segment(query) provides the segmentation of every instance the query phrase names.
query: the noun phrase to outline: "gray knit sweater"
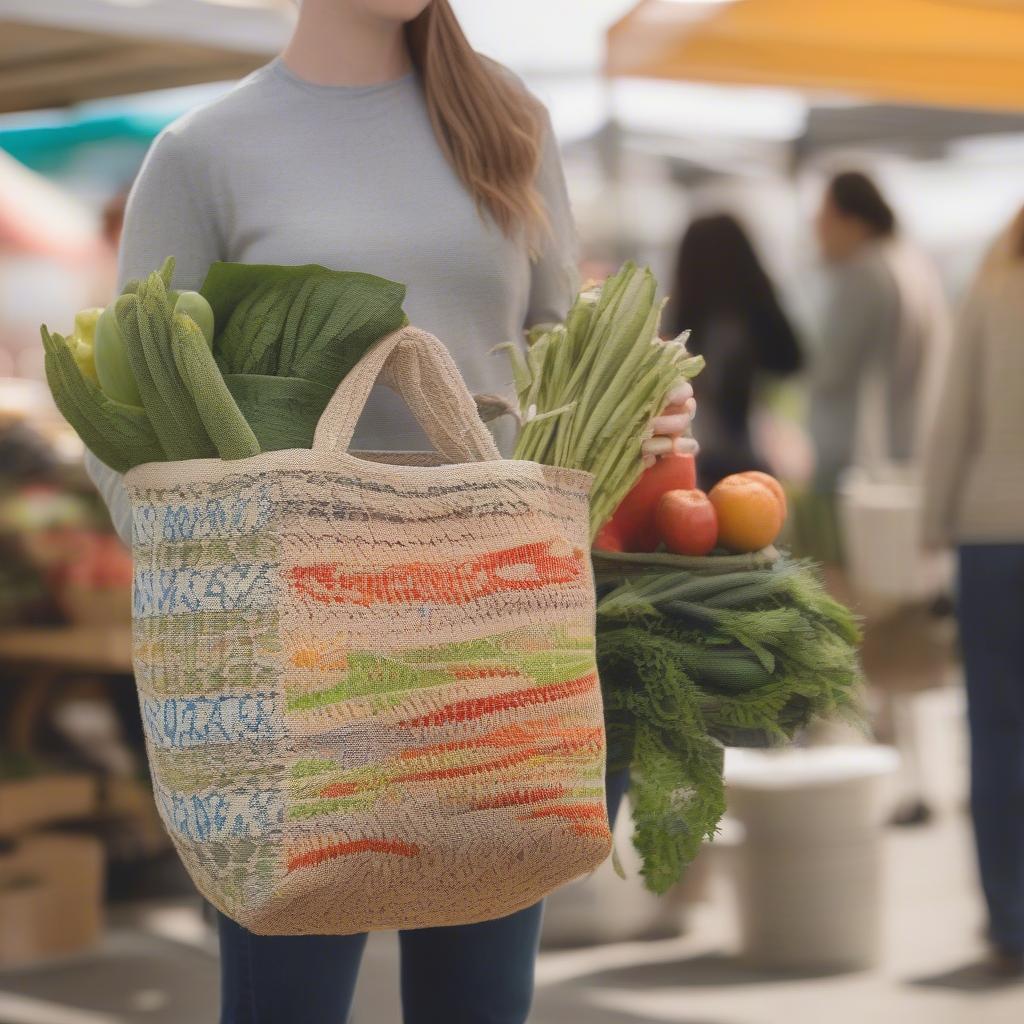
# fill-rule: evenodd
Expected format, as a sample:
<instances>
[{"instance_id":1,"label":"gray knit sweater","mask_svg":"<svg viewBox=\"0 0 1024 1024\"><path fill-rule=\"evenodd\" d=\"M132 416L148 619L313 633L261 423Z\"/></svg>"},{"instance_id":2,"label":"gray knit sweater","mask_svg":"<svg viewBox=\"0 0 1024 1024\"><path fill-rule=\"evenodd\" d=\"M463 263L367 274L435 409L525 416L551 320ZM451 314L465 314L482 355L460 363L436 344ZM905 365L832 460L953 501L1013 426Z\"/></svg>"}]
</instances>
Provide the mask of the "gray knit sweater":
<instances>
[{"instance_id":1,"label":"gray knit sweater","mask_svg":"<svg viewBox=\"0 0 1024 1024\"><path fill-rule=\"evenodd\" d=\"M449 347L472 392L507 394L510 375L506 358L490 354L495 345L520 338L524 326L564 317L576 287L575 234L558 153L549 129L538 183L553 228L538 258L531 262L525 245L509 239L482 217L437 145L416 75L370 87L321 87L298 78L278 59L248 77L226 95L172 124L153 144L132 193L127 210L119 273L121 281L156 270L168 254L176 257L175 287L198 288L210 263L218 260L289 265L311 263L372 273L407 284L406 311L414 324L435 334ZM354 442L357 447L395 450L429 447L399 397L380 387L371 399ZM87 467L107 501L120 536L128 540L131 516L120 477L91 457ZM506 422L498 441L508 453L513 424Z\"/></svg>"}]
</instances>

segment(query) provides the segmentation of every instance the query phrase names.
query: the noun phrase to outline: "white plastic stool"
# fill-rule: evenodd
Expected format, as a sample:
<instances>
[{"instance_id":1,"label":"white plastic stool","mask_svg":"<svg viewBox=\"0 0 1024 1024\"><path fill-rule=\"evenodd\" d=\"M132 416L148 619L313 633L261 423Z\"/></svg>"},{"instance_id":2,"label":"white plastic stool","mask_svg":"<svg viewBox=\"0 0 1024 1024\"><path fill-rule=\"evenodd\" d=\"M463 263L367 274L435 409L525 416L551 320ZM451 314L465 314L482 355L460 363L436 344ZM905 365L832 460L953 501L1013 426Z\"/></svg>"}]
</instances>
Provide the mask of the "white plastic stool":
<instances>
[{"instance_id":1,"label":"white plastic stool","mask_svg":"<svg viewBox=\"0 0 1024 1024\"><path fill-rule=\"evenodd\" d=\"M882 881L882 831L886 813L886 780L898 770L899 756L890 748L871 745L851 745L778 751L729 750L726 755L725 768L730 813L744 826L746 837L736 859L743 956L755 966L784 970L860 970L876 964L880 953Z\"/></svg>"}]
</instances>

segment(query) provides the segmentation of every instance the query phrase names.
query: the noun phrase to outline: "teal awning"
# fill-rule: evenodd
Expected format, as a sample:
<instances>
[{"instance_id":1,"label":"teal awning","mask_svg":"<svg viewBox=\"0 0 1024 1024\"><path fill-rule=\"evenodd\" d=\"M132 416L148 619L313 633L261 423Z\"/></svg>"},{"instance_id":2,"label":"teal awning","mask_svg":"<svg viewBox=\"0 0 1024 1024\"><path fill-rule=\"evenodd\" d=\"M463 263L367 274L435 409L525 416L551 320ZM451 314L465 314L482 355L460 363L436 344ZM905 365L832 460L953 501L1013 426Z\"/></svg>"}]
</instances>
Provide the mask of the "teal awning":
<instances>
[{"instance_id":1,"label":"teal awning","mask_svg":"<svg viewBox=\"0 0 1024 1024\"><path fill-rule=\"evenodd\" d=\"M0 124L0 148L25 165L40 172L58 170L69 158L73 150L84 145L113 142L130 143L134 142L144 149L167 123L175 116L166 114L124 114L76 118L72 115L65 115L54 118L53 122L4 128Z\"/></svg>"}]
</instances>

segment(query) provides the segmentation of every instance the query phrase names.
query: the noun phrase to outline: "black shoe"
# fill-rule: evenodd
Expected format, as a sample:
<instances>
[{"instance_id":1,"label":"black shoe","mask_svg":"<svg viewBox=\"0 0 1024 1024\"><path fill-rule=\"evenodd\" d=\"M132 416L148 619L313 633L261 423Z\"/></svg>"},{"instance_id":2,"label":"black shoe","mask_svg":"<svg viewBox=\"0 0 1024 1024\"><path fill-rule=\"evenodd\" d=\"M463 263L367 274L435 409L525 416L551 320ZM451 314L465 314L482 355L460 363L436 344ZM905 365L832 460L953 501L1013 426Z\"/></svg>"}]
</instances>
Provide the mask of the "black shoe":
<instances>
[{"instance_id":1,"label":"black shoe","mask_svg":"<svg viewBox=\"0 0 1024 1024\"><path fill-rule=\"evenodd\" d=\"M889 820L889 825L895 827L911 827L924 825L930 823L934 816L932 808L922 800L917 800L899 807Z\"/></svg>"},{"instance_id":2,"label":"black shoe","mask_svg":"<svg viewBox=\"0 0 1024 1024\"><path fill-rule=\"evenodd\" d=\"M1024 979L1024 951L1004 949L998 946L993 946L988 953L985 966L988 973L995 979L1008 981L1019 979Z\"/></svg>"}]
</instances>

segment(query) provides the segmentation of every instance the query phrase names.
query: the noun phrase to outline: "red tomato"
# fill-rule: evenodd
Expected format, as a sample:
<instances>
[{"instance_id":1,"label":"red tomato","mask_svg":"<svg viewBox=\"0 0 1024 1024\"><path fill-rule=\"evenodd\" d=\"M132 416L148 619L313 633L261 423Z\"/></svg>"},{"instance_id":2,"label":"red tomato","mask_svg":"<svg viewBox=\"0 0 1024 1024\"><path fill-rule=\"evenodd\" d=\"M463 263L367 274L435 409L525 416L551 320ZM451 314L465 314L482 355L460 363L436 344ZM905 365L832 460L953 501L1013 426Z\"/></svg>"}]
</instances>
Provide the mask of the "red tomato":
<instances>
[{"instance_id":1,"label":"red tomato","mask_svg":"<svg viewBox=\"0 0 1024 1024\"><path fill-rule=\"evenodd\" d=\"M654 523L656 505L661 496L669 491L677 489L689 490L696 487L696 464L692 454L669 454L660 457L655 465L644 471L638 482L624 498L603 530L609 530L608 537L614 537L620 546L615 548L597 541L597 546L610 550L634 552L651 552L657 548L659 541L658 531Z\"/></svg>"},{"instance_id":2,"label":"red tomato","mask_svg":"<svg viewBox=\"0 0 1024 1024\"><path fill-rule=\"evenodd\" d=\"M594 549L617 552L622 552L625 550L622 539L616 531L613 524L613 520L609 520L599 531L594 541L593 545Z\"/></svg>"},{"instance_id":3,"label":"red tomato","mask_svg":"<svg viewBox=\"0 0 1024 1024\"><path fill-rule=\"evenodd\" d=\"M718 534L717 512L705 492L695 489L670 491L662 496L657 505L655 519L658 532L670 552L682 555L705 555L716 546Z\"/></svg>"}]
</instances>

